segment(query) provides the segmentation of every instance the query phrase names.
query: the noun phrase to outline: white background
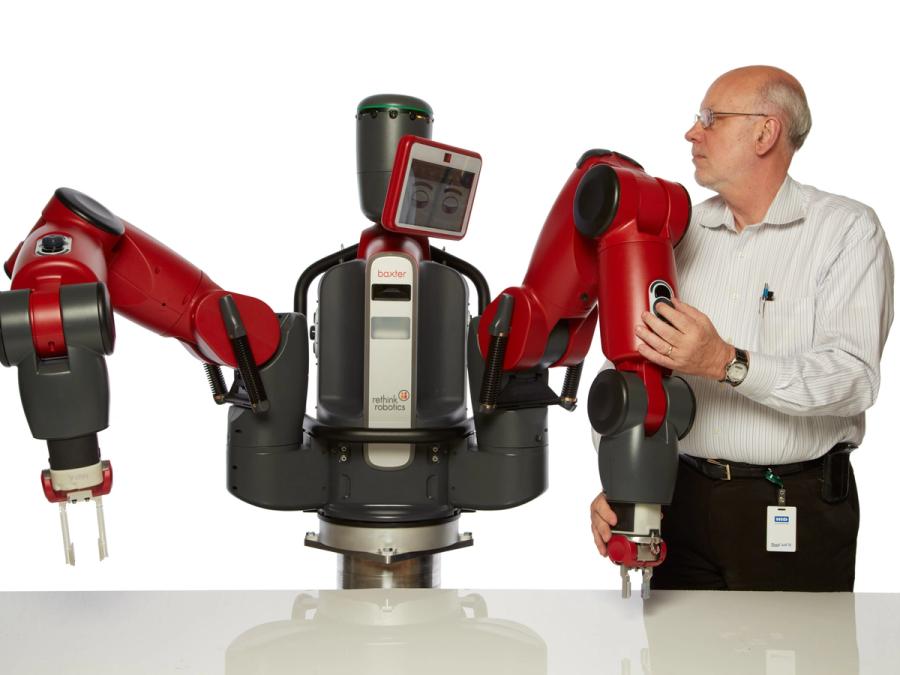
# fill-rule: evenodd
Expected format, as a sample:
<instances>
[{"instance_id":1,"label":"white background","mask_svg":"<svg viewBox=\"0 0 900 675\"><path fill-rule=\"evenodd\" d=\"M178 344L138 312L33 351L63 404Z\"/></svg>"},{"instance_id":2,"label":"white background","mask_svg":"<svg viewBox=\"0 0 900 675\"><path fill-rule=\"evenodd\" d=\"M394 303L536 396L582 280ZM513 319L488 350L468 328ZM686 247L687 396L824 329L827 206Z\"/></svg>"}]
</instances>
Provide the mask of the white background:
<instances>
[{"instance_id":1,"label":"white background","mask_svg":"<svg viewBox=\"0 0 900 675\"><path fill-rule=\"evenodd\" d=\"M4 0L0 14L0 254L5 258L30 229L57 186L80 188L195 263L224 288L263 298L277 311L290 310L295 279L310 262L356 240L366 223L357 203L353 114L359 99L377 92L402 92L422 97L435 108L435 139L481 152L485 164L467 238L447 249L481 267L495 292L520 282L545 215L581 153L592 147L616 148L640 160L650 173L688 185L695 202L709 195L693 183L688 143L682 138L710 81L724 70L752 63L776 64L796 74L807 90L814 117L813 131L791 170L797 180L864 201L877 209L895 252L900 251L895 163L897 155L896 24L870 2L801 5L754 3L517 3L504 7L464 2L334 4L238 3L11 3ZM315 515L258 510L229 496L225 488L225 410L213 405L200 364L182 348L121 319L116 352L108 361L113 395L110 428L101 435L103 454L115 465L116 485L106 503L111 558L97 563L92 506L70 509L78 567L64 566L56 509L45 501L38 483L46 446L30 437L18 400L15 370L0 369L0 397L3 506L0 510L0 589L334 588L335 557L302 546L303 533L318 528ZM512 511L465 515L462 527L475 533L476 547L443 556L443 586L495 588L616 588L619 574L592 548L587 505L600 486L584 407L572 414L552 412L550 489L540 499ZM882 387L863 447L854 457L862 503L856 590L897 591L896 485L900 472L894 419L900 395L897 336L893 337L882 360ZM597 347L588 361L584 386L603 360Z\"/></svg>"}]
</instances>

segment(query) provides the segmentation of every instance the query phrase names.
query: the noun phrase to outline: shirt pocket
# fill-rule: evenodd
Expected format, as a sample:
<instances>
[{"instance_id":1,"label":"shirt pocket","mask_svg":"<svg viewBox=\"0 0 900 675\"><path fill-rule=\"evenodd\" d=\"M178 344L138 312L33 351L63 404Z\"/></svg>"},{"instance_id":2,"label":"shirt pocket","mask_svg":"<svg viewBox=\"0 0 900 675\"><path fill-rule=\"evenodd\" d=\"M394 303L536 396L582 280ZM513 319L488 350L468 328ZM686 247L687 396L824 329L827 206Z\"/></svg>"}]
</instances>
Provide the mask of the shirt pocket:
<instances>
[{"instance_id":1,"label":"shirt pocket","mask_svg":"<svg viewBox=\"0 0 900 675\"><path fill-rule=\"evenodd\" d=\"M758 339L759 351L765 354L784 356L794 355L808 350L813 346L815 297L793 298L777 297L773 300L765 303L764 311L760 312L758 324Z\"/></svg>"}]
</instances>

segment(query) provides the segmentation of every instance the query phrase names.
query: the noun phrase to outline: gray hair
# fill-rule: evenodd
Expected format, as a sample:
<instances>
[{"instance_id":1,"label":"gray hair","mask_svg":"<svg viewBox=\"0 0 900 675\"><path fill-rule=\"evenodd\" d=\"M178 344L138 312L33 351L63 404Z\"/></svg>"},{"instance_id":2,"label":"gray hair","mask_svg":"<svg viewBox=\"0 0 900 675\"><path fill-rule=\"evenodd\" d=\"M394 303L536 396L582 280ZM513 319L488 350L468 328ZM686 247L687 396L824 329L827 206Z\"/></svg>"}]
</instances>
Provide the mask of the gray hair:
<instances>
[{"instance_id":1,"label":"gray hair","mask_svg":"<svg viewBox=\"0 0 900 675\"><path fill-rule=\"evenodd\" d=\"M795 152L801 148L811 128L811 114L804 91L796 80L776 76L768 80L761 88L759 93L761 100L764 104L772 105L783 113L786 126L788 139Z\"/></svg>"}]
</instances>

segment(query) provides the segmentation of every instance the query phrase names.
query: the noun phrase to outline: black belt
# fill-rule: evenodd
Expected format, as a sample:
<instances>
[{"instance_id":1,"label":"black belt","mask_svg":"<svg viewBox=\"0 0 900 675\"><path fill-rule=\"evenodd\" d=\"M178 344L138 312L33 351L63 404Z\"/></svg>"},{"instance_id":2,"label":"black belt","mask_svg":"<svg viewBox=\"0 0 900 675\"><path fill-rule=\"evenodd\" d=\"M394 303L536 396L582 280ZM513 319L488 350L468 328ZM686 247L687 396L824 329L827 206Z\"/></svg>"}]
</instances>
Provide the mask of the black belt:
<instances>
[{"instance_id":1,"label":"black belt","mask_svg":"<svg viewBox=\"0 0 900 675\"><path fill-rule=\"evenodd\" d=\"M822 465L828 455L851 452L856 446L849 443L839 443L826 453L817 459L780 465L758 465L714 459L701 458L685 454L679 456L682 461L708 478L715 480L730 480L738 478L764 478L767 471L771 469L778 476L784 476L798 473Z\"/></svg>"}]
</instances>

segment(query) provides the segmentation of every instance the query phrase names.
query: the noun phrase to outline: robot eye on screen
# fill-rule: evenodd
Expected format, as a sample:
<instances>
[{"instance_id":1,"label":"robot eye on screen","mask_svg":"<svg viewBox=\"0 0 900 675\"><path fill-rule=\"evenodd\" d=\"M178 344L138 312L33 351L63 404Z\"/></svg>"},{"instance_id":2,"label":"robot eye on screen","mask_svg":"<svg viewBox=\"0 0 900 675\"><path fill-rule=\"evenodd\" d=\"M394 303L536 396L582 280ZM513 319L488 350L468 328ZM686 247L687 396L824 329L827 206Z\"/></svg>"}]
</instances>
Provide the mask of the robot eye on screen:
<instances>
[{"instance_id":1,"label":"robot eye on screen","mask_svg":"<svg viewBox=\"0 0 900 675\"><path fill-rule=\"evenodd\" d=\"M112 467L100 454L97 434L108 426L109 390L105 359L115 346L114 311L163 336L178 338L203 365L216 403L228 404L227 489L235 497L260 508L317 512L320 531L306 534L306 545L337 553L339 588L439 586L439 554L473 544L472 534L458 530L462 512L518 507L547 489L547 406L575 407L582 364L599 318L604 352L617 368L599 373L590 390L588 413L599 440L600 475L620 520L609 550L622 571L623 594L628 595L628 570L643 568L645 598L652 568L665 558L659 507L671 500L677 463L677 440L689 431L695 405L688 385L639 357L631 329L642 312L676 296L673 248L687 227L691 202L682 186L648 176L632 159L607 151L589 151L579 161L546 220L522 286L509 288L493 301L485 278L474 266L429 244L429 237L459 240L466 234L481 167L479 154L430 140L434 114L426 102L409 96L379 95L363 99L357 110L357 165L361 208L371 223L357 243L312 263L298 278L293 312L276 313L260 300L222 289L192 264L86 195L64 187L56 191L33 229L4 265L13 287L0 295L0 364L17 367L21 399L33 437L47 441L50 467L41 474L45 496L59 505L66 562L75 564L65 505L88 500L96 503L101 560L107 553L102 498L112 490ZM315 417L305 414L310 340L318 368ZM548 368L568 368L560 395L549 387ZM467 279L476 290L478 315L470 320ZM306 299L318 278L317 308L310 318ZM234 370L233 384L227 386L222 367ZM475 411L468 417L467 390Z\"/></svg>"}]
</instances>

